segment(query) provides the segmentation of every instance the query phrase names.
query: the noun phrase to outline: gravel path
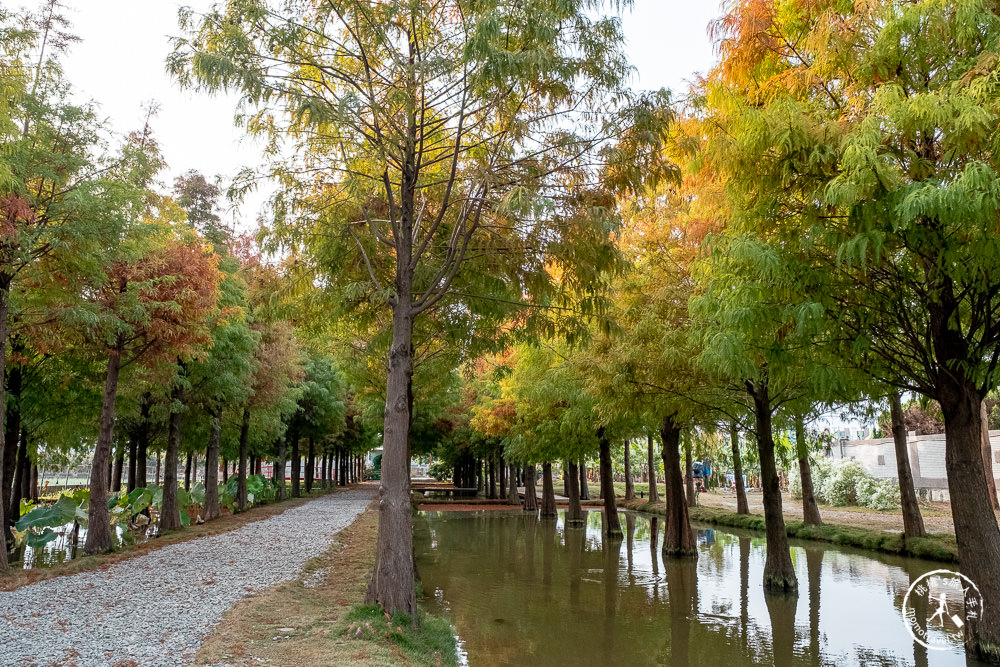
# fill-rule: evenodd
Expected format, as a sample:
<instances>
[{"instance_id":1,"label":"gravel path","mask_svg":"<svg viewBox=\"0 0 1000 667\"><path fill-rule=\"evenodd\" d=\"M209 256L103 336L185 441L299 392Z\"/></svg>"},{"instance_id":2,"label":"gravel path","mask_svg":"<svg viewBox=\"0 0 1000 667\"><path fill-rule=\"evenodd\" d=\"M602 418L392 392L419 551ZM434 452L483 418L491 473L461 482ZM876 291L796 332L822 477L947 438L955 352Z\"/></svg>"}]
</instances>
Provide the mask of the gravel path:
<instances>
[{"instance_id":1,"label":"gravel path","mask_svg":"<svg viewBox=\"0 0 1000 667\"><path fill-rule=\"evenodd\" d=\"M208 635L224 613L240 599L294 577L306 561L324 552L338 531L351 523L372 500L372 490L353 490L324 496L270 518L250 523L237 530L180 543L97 570L56 578L0 594L0 666L55 665L135 667L139 665L181 665L191 662L204 637Z\"/></svg>"}]
</instances>

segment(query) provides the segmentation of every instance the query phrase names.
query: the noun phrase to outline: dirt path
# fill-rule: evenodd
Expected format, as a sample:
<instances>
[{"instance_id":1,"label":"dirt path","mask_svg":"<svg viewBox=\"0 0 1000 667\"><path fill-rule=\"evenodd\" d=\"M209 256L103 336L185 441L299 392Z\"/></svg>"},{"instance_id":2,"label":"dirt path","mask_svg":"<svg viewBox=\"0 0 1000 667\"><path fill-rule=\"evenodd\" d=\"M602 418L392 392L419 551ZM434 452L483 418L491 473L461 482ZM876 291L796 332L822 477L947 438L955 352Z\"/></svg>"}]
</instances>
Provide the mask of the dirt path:
<instances>
[{"instance_id":1,"label":"dirt path","mask_svg":"<svg viewBox=\"0 0 1000 667\"><path fill-rule=\"evenodd\" d=\"M902 517L898 512L885 512L859 507L836 507L820 504L820 515L825 522L835 523L869 529L902 532L903 528ZM954 527L949 503L921 504L921 511L927 531L931 533L954 533ZM706 506L735 511L737 506L735 494L713 491L699 495L699 504ZM783 509L786 520L802 520L802 513L801 501L793 500L789 495L783 495ZM752 513L763 514L763 502L761 492L749 492L748 503Z\"/></svg>"}]
</instances>

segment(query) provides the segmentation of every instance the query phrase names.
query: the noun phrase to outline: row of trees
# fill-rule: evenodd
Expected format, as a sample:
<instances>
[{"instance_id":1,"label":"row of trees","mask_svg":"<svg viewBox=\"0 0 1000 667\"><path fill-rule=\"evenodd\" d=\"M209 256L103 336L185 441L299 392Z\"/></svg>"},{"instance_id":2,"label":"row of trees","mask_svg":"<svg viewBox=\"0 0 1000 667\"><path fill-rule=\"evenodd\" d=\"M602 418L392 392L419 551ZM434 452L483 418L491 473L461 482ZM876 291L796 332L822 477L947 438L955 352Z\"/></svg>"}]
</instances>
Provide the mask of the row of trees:
<instances>
[{"instance_id":1,"label":"row of trees","mask_svg":"<svg viewBox=\"0 0 1000 667\"><path fill-rule=\"evenodd\" d=\"M269 160L234 189L267 175L280 185L264 249L281 253L309 338L340 351L372 401L360 413L382 421L384 448L378 548L367 599L391 612L415 612L409 473L410 455L448 430L481 456L498 450L521 467L566 460L571 499L579 460L595 453L606 471L612 442L654 432L661 439L668 513L664 549L676 557L696 554L683 498L680 448L693 430L729 433L738 462L737 431L752 433L762 480L768 537L764 584L769 591L797 590L783 525L774 433L783 424L800 434L812 414L834 403L889 400L898 444L903 433L898 391L912 391L938 401L947 431L947 466L960 559L983 593L986 613L966 625L972 650L994 656L1000 643L1000 540L989 459L983 457L982 400L999 383L996 137L1000 105L995 68L1000 16L988 3L964 0L912 3L797 0L740 0L713 26L720 62L681 102L630 92L619 19L600 1L517 0L408 2L228 0L202 16L186 10L167 65L182 87L241 94L240 123L266 140ZM143 256L131 235L151 219L177 235L169 201L147 195L157 165L148 130L133 136L119 158L93 171L95 190L74 188L68 201L109 217L100 234L52 235L64 225L45 205L68 190L52 181L75 167L73 183L84 183L89 143L50 151L74 162L51 171L4 170L4 215L10 228L8 284L26 284L24 300L80 287L95 270L94 310L69 309L99 337L108 372L106 404L122 357L136 351L165 362L130 367L169 368L167 432L180 433L179 407L209 339L225 274L220 253L178 251L178 261L201 262L183 293L200 323L181 335L174 318L187 308L166 308L165 343L148 347L131 314L183 298L164 291L189 279L157 282L144 264L119 276L86 251L90 242L126 263ZM7 106L36 98L34 66L13 67ZM908 537L922 533L903 448L898 453ZM223 396L247 432L249 397L268 393L251 383L244 395ZM64 258L70 268L27 281L28 270ZM18 147L22 113L0 128ZM810 499L807 451L799 450L804 496ZM16 292L0 288L0 306L21 309ZM6 44L37 40L40 31L11 32ZM247 323L276 311L250 301ZM110 451L112 421L106 417L99 452ZM55 347L58 336L31 335ZM46 174L41 186L26 173ZM262 294L277 289L264 277Z\"/></svg>"},{"instance_id":2,"label":"row of trees","mask_svg":"<svg viewBox=\"0 0 1000 667\"><path fill-rule=\"evenodd\" d=\"M52 0L32 14L0 10L0 88L4 91L0 117L0 360L4 375L4 428L0 430L0 525L7 540L39 463L50 468L81 453L92 461L86 553L102 553L112 548L108 495L151 484L147 463L153 452L164 452L161 531L181 527L177 495L180 459L204 461L205 519L219 517L219 463L238 462L237 510L247 509L248 461L270 457L283 494L286 459L291 461L291 496L299 495L300 459L307 460L309 485L314 461L337 454L346 460L372 448L375 429L364 426L364 395L357 395L330 348L295 326L294 290L281 263L269 261L254 239L235 234L221 219L221 189L193 170L177 178L168 191L159 180L165 166L153 133L155 106L147 108L143 128L121 139L110 135L93 104L78 104L59 64L73 38ZM0 572L7 567L7 548L0 549Z\"/></svg>"}]
</instances>

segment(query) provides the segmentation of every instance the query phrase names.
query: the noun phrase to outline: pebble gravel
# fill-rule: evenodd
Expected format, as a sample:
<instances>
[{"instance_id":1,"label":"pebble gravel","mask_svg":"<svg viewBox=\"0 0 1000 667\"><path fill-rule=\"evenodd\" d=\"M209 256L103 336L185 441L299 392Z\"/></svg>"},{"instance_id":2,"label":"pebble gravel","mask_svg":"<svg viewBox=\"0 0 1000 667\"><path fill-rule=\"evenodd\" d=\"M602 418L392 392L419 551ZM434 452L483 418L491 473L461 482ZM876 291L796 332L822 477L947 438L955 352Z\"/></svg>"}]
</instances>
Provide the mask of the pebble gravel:
<instances>
[{"instance_id":1,"label":"pebble gravel","mask_svg":"<svg viewBox=\"0 0 1000 667\"><path fill-rule=\"evenodd\" d=\"M0 666L62 665L131 667L190 664L203 640L219 622L223 614L242 598L297 576L306 561L326 551L338 531L350 524L372 500L372 490L353 490L327 495L269 518L256 521L232 531L176 544L96 570L52 579L0 594Z\"/></svg>"}]
</instances>

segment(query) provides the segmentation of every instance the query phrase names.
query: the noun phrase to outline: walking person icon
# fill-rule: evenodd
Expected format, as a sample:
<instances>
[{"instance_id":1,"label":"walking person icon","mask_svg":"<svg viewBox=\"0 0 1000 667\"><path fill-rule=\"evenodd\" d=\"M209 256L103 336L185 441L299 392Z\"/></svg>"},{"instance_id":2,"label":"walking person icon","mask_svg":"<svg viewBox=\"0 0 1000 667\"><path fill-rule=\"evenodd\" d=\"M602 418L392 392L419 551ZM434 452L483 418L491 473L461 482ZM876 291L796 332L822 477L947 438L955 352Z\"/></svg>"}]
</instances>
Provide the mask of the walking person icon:
<instances>
[{"instance_id":1,"label":"walking person icon","mask_svg":"<svg viewBox=\"0 0 1000 667\"><path fill-rule=\"evenodd\" d=\"M945 616L948 611L946 596L943 592L939 597L938 603L939 605L934 614L928 619L927 623L929 624L936 618L940 618L942 625L945 623Z\"/></svg>"}]
</instances>

